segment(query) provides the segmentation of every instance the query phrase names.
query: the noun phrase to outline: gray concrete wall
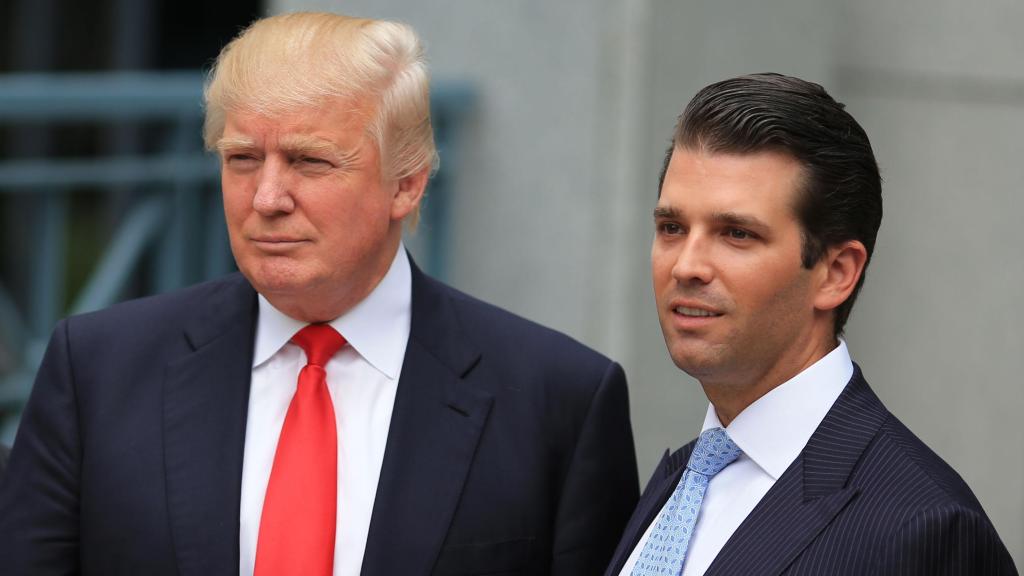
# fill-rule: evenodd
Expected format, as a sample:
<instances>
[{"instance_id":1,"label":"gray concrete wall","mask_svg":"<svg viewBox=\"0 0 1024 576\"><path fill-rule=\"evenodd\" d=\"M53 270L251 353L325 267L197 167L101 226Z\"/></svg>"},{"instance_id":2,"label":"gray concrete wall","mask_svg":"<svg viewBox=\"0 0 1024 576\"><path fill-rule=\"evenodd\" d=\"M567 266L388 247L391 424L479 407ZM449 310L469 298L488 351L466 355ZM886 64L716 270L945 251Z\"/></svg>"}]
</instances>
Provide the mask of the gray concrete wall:
<instances>
[{"instance_id":1,"label":"gray concrete wall","mask_svg":"<svg viewBox=\"0 0 1024 576\"><path fill-rule=\"evenodd\" d=\"M455 191L451 281L462 289L568 333L622 361L629 376L641 476L645 479L663 450L684 443L698 432L707 403L697 383L671 365L658 329L649 280L649 249L658 170L676 115L700 86L735 74L773 70L822 82L862 122L873 142L885 179L886 214L866 288L847 328L852 353L888 406L971 483L1018 562L1024 561L1024 468L1015 416L1023 411L1024 313L1016 301L1024 275L1016 222L1024 203L1019 188L1024 178L1019 137L1024 127L1024 37L1015 30L1024 17L1024 5L1010 0L970 4L942 1L823 3L816 0L743 1L609 0L516 1L278 0L273 10L322 9L403 20L417 28L426 41L435 79L472 80L480 91L479 107L469 126Z\"/></svg>"},{"instance_id":2,"label":"gray concrete wall","mask_svg":"<svg viewBox=\"0 0 1024 576\"><path fill-rule=\"evenodd\" d=\"M613 191L605 164L594 160L607 157L606 148L610 145L607 114L607 59L616 56L607 43L605 12L612 2L590 0L509 2L474 2L448 0L420 3L403 0L358 0L344 3L304 0L280 3L280 8L333 9L355 14L396 19L412 24L425 40L434 80L452 79L472 82L478 91L478 106L468 125L460 156L460 170L453 201L450 279L461 288L580 336L600 331L597 311L604 307L604 291L592 281L612 243L604 232L614 220L606 200Z\"/></svg>"},{"instance_id":3,"label":"gray concrete wall","mask_svg":"<svg viewBox=\"0 0 1024 576\"><path fill-rule=\"evenodd\" d=\"M1018 27L1024 19L1024 4L1009 1L966 4L951 0L892 3L879 0L843 4L836 62L839 89L871 137L884 177L885 217L865 291L850 320L850 345L882 399L903 421L958 470L975 491L1020 566L1024 559L1024 432L1017 420L1024 408L1024 312L1019 303L1024 277L1019 217L1024 213L1024 147L1020 143L1024 128L1024 38Z\"/></svg>"}]
</instances>

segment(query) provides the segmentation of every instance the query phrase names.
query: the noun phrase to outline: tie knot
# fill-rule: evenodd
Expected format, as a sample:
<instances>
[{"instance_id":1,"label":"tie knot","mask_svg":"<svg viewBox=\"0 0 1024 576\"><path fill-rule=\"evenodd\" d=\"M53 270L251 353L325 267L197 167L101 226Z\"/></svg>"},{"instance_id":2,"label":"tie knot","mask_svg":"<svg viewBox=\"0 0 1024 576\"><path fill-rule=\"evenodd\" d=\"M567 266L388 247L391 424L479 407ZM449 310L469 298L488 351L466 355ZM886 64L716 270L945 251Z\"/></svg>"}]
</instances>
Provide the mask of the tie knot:
<instances>
[{"instance_id":1,"label":"tie knot","mask_svg":"<svg viewBox=\"0 0 1024 576\"><path fill-rule=\"evenodd\" d=\"M307 364L323 367L336 352L348 342L334 328L326 324L310 324L295 334L291 340L303 349L307 357Z\"/></svg>"},{"instance_id":2,"label":"tie knot","mask_svg":"<svg viewBox=\"0 0 1024 576\"><path fill-rule=\"evenodd\" d=\"M711 478L739 457L742 451L729 437L724 428L714 428L705 431L700 436L688 462L687 467L696 472Z\"/></svg>"}]
</instances>

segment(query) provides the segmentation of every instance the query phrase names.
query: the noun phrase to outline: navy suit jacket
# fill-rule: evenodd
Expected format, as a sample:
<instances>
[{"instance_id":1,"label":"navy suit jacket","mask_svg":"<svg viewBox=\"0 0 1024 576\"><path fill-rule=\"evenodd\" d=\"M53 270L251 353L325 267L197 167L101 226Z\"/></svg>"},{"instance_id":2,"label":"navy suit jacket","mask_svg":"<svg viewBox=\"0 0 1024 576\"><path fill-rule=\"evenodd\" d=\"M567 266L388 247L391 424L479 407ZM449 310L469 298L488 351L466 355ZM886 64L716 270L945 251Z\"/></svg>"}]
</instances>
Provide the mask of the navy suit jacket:
<instances>
[{"instance_id":1,"label":"navy suit jacket","mask_svg":"<svg viewBox=\"0 0 1024 576\"><path fill-rule=\"evenodd\" d=\"M0 488L0 570L7 576L60 574L209 576L238 574L240 486L257 309L256 292L242 276L237 275L167 295L125 303L101 312L69 318L57 326L39 372L12 451L8 474ZM413 266L411 332L400 379L362 567L362 575L479 574L597 574L605 567L635 503L638 489L624 374L617 364L566 337L471 298L425 276Z\"/></svg>"},{"instance_id":2,"label":"navy suit jacket","mask_svg":"<svg viewBox=\"0 0 1024 576\"><path fill-rule=\"evenodd\" d=\"M973 576L1018 574L1008 553L973 493L959 475L918 439L884 407L855 366L854 376L802 451L726 543L705 574L709 576L740 575L775 576L956 575ZM617 576L649 524L653 522L682 476L695 441L676 452L665 456L648 484L605 575Z\"/></svg>"}]
</instances>

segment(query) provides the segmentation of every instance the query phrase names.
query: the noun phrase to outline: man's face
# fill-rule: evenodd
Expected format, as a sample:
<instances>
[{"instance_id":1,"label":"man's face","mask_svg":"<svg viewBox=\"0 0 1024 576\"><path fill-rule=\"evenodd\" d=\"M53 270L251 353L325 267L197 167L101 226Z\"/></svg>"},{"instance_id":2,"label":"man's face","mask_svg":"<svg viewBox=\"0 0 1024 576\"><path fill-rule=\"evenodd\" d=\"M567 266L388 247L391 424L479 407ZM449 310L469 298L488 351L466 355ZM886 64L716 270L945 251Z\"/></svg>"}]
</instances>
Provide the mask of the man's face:
<instances>
[{"instance_id":1,"label":"man's face","mask_svg":"<svg viewBox=\"0 0 1024 576\"><path fill-rule=\"evenodd\" d=\"M227 112L225 129L218 146L222 161L223 201L232 250L241 271L261 294L288 314L296 316L339 315L367 295L386 272L400 239L401 219L411 208L399 192L399 183L382 180L378 148L365 131L367 116L365 107L333 101L330 105L271 117L249 112ZM331 318L308 317L305 321L325 321Z\"/></svg>"},{"instance_id":2,"label":"man's face","mask_svg":"<svg viewBox=\"0 0 1024 576\"><path fill-rule=\"evenodd\" d=\"M670 161L655 214L656 233L652 249L653 282L660 322L671 357L677 366L705 384L721 382L734 386L761 382L789 366L804 361L801 357L821 334L814 331L815 313L813 302L814 272L801 267L802 231L793 209L803 169L794 158L777 153L713 154L676 148Z\"/></svg>"}]
</instances>

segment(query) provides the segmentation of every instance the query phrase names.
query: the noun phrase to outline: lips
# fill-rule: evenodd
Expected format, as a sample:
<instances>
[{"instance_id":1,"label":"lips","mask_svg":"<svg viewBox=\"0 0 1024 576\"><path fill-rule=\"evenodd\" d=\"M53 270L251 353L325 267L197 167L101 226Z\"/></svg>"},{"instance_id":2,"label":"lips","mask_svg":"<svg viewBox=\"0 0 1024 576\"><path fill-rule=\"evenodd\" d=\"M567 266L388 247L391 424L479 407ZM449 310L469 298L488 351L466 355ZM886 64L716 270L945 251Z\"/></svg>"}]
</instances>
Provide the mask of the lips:
<instances>
[{"instance_id":1,"label":"lips","mask_svg":"<svg viewBox=\"0 0 1024 576\"><path fill-rule=\"evenodd\" d=\"M688 317L717 317L722 315L721 313L702 308L682 306L677 306L672 309L677 314Z\"/></svg>"},{"instance_id":2,"label":"lips","mask_svg":"<svg viewBox=\"0 0 1024 576\"><path fill-rule=\"evenodd\" d=\"M725 313L720 309L700 301L679 299L671 301L668 310L669 314L665 319L677 330L688 333L697 333L709 328L719 320Z\"/></svg>"},{"instance_id":3,"label":"lips","mask_svg":"<svg viewBox=\"0 0 1024 576\"><path fill-rule=\"evenodd\" d=\"M255 242L262 243L281 244L303 242L305 239L285 236L258 236L251 239Z\"/></svg>"},{"instance_id":4,"label":"lips","mask_svg":"<svg viewBox=\"0 0 1024 576\"><path fill-rule=\"evenodd\" d=\"M306 239L288 236L274 236L259 236L250 238L253 245L259 250L264 253L282 255L287 254L310 242Z\"/></svg>"},{"instance_id":5,"label":"lips","mask_svg":"<svg viewBox=\"0 0 1024 576\"><path fill-rule=\"evenodd\" d=\"M719 308L704 301L690 298L675 298L669 302L669 308L674 314L686 317L701 318L711 318L723 315L723 311Z\"/></svg>"}]
</instances>

